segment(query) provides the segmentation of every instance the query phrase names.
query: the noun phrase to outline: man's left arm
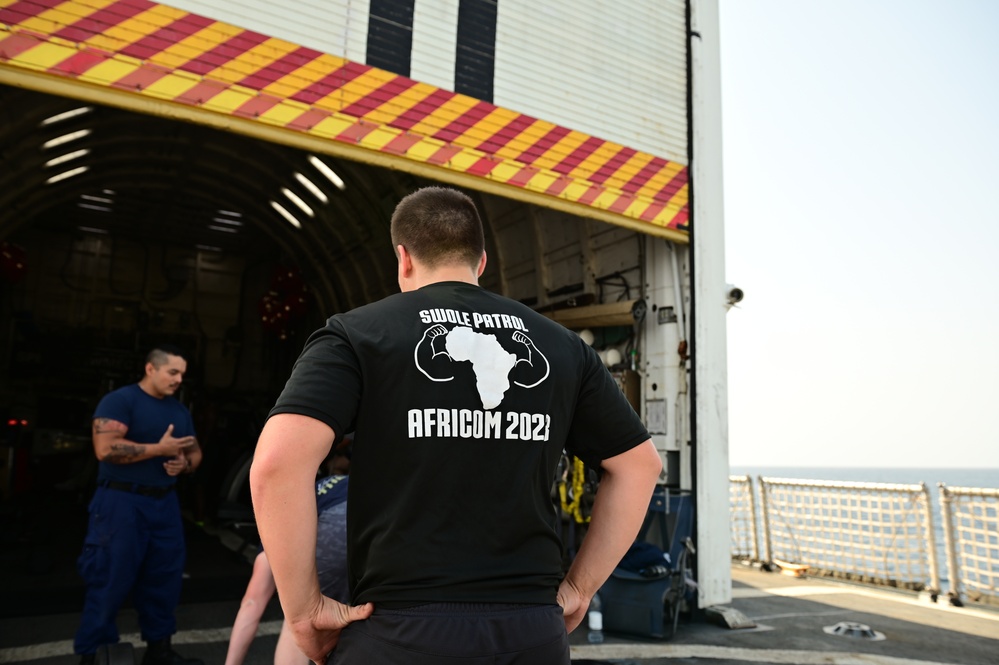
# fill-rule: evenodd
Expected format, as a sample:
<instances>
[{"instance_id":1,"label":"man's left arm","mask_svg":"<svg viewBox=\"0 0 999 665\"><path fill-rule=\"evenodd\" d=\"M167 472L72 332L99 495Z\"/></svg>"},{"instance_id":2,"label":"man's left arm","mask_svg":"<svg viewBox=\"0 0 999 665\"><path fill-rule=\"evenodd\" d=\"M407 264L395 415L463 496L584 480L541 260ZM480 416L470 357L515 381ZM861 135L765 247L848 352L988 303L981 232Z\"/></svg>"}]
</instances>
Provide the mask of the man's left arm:
<instances>
[{"instance_id":1,"label":"man's left arm","mask_svg":"<svg viewBox=\"0 0 999 665\"><path fill-rule=\"evenodd\" d=\"M163 463L163 467L169 476L178 476L182 474L191 474L197 469L202 460L202 452L196 439L195 438L193 444L174 457L169 458Z\"/></svg>"},{"instance_id":2,"label":"man's left arm","mask_svg":"<svg viewBox=\"0 0 999 665\"><path fill-rule=\"evenodd\" d=\"M651 439L627 451L602 461L601 466L603 472L598 487L586 536L580 548L559 588L557 599L564 612L567 631L573 631L585 616L590 600L611 574L635 539L649 507L649 502L662 469L661 459Z\"/></svg>"},{"instance_id":3,"label":"man's left arm","mask_svg":"<svg viewBox=\"0 0 999 665\"><path fill-rule=\"evenodd\" d=\"M186 471L186 473L194 473L200 465L202 461L202 451L196 438L194 444L194 445L189 448L185 451L187 456L188 464Z\"/></svg>"}]
</instances>

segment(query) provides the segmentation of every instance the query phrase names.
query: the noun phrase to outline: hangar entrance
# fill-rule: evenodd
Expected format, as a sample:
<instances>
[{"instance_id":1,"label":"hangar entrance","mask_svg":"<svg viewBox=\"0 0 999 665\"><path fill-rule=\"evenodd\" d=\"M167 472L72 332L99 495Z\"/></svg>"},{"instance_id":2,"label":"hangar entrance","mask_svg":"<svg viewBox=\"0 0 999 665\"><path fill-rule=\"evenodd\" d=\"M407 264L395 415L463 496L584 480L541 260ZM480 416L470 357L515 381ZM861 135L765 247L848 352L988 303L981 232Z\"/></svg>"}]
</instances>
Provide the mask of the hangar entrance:
<instances>
[{"instance_id":1,"label":"hangar entrance","mask_svg":"<svg viewBox=\"0 0 999 665\"><path fill-rule=\"evenodd\" d=\"M332 157L203 126L14 87L0 86L0 322L0 534L3 544L3 591L17 599L2 604L10 615L32 614L30 598L39 598L39 611L53 612L53 597L69 612L79 611L82 591L75 569L96 473L89 433L92 410L106 391L138 379L147 349L160 341L178 344L189 353L189 371L179 398L191 407L204 453L203 466L179 490L189 522L210 528L249 510L249 496L241 475L263 422L308 334L330 316L396 292L395 262L388 233L390 213L401 196L431 181L410 173ZM633 231L488 194L473 193L483 214L490 262L481 285L540 308L567 302L611 302L641 297L642 236ZM250 572L234 564L231 549L196 540L191 542L190 574L210 577L184 586L229 598L240 594Z\"/></svg>"}]
</instances>

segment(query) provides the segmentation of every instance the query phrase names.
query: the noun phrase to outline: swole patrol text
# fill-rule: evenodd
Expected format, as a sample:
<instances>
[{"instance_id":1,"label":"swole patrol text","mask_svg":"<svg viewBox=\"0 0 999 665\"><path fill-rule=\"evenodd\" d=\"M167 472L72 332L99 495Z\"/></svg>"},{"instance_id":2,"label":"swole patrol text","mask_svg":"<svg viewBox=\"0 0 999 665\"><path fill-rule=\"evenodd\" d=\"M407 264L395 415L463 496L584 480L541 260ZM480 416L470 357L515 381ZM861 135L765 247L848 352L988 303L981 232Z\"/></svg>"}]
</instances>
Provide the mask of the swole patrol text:
<instances>
[{"instance_id":1,"label":"swole patrol text","mask_svg":"<svg viewBox=\"0 0 999 665\"><path fill-rule=\"evenodd\" d=\"M419 314L421 321L426 324L437 323L450 323L462 325L474 328L496 328L513 329L528 332L528 329L521 318L513 315L503 314L481 314L477 312L473 313L444 308L436 308L427 310L421 310Z\"/></svg>"}]
</instances>

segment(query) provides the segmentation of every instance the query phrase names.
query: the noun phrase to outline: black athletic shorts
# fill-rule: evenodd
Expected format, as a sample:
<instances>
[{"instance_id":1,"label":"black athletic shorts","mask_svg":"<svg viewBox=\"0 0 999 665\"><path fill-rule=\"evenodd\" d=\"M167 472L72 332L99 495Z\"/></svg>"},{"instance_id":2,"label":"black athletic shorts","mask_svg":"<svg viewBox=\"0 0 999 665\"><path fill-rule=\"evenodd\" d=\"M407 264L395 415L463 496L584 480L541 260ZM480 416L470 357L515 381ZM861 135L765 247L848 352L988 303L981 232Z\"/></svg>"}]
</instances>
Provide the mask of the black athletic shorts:
<instances>
[{"instance_id":1,"label":"black athletic shorts","mask_svg":"<svg viewBox=\"0 0 999 665\"><path fill-rule=\"evenodd\" d=\"M338 645L327 662L331 665L570 665L569 647L562 609L557 605L544 605L461 603L434 603L403 609L376 609L369 619L350 624L341 634Z\"/></svg>"}]
</instances>

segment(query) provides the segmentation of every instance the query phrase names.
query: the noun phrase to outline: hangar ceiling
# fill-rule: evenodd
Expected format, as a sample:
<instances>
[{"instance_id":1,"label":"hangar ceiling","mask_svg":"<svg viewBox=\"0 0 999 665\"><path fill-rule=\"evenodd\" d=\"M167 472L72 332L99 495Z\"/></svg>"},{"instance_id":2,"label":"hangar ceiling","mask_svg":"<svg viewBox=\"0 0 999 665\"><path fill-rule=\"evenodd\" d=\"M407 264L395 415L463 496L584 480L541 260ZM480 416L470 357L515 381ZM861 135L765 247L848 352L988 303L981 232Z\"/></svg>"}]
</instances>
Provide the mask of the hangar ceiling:
<instances>
[{"instance_id":1,"label":"hangar ceiling","mask_svg":"<svg viewBox=\"0 0 999 665\"><path fill-rule=\"evenodd\" d=\"M106 234L117 240L172 244L210 252L268 255L297 265L326 312L343 311L397 291L394 260L388 234L388 219L397 199L424 183L414 176L383 168L318 155L203 126L111 108L7 86L0 86L0 240L10 238L25 226L74 234Z\"/></svg>"}]
</instances>

